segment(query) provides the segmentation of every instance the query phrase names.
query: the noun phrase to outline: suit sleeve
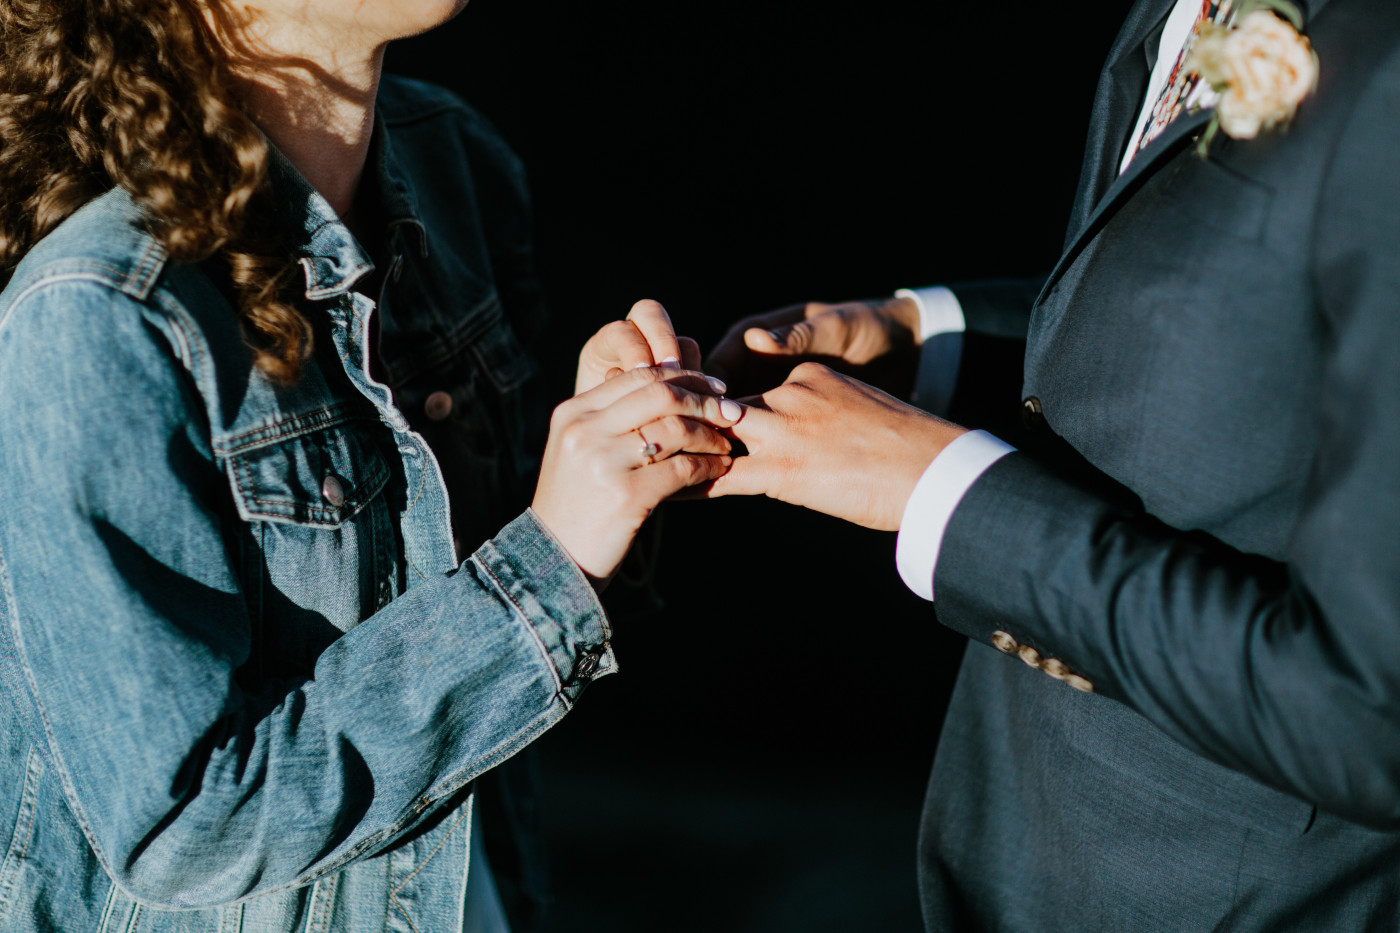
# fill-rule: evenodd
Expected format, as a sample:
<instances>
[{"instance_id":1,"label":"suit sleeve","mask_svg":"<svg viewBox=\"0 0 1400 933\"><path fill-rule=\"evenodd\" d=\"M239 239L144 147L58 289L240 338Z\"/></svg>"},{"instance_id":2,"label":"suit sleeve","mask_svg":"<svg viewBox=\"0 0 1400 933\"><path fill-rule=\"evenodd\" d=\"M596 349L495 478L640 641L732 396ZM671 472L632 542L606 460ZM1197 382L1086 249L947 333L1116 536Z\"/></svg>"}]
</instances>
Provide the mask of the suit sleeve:
<instances>
[{"instance_id":1,"label":"suit sleeve","mask_svg":"<svg viewBox=\"0 0 1400 933\"><path fill-rule=\"evenodd\" d=\"M1344 817L1379 827L1400 826L1400 496L1396 492L1400 444L1400 189L1392 155L1400 148L1400 82L1394 68L1373 81L1339 142L1321 196L1312 257L1319 306L1328 329L1329 353L1320 389L1324 417L1308 493L1283 560L1240 552L1207 535L1168 528L1133 501L1090 482L1058 476L1026 453L1012 453L991 467L969 490L949 522L936 570L939 619L975 639L1019 642L1058 660L1092 683L1096 692L1126 703L1183 744L1206 756Z\"/></svg>"},{"instance_id":2,"label":"suit sleeve","mask_svg":"<svg viewBox=\"0 0 1400 933\"><path fill-rule=\"evenodd\" d=\"M1042 275L1023 279L991 280L950 285L961 307L968 332L988 337L1022 341L1026 339L1031 311L1046 278Z\"/></svg>"},{"instance_id":3,"label":"suit sleeve","mask_svg":"<svg viewBox=\"0 0 1400 933\"><path fill-rule=\"evenodd\" d=\"M0 318L0 439L0 696L16 705L99 860L121 888L144 902L172 908L206 907L310 881L395 841L478 775L518 750L565 714L593 671L612 668L606 621L590 587L544 529L526 513L453 572L414 587L329 645L308 677L264 677L250 669L251 623L230 553L228 486L211 458L202 404L167 343L133 300L91 281L56 281L39 287Z\"/></svg>"}]
</instances>

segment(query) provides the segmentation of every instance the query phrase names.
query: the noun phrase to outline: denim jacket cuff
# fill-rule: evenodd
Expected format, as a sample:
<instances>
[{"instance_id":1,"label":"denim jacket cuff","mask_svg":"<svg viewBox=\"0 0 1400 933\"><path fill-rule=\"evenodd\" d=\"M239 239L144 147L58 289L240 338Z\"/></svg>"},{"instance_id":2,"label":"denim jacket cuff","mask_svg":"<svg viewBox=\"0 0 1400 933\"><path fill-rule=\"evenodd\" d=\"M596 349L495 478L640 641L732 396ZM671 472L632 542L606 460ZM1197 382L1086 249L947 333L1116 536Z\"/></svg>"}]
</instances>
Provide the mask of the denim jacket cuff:
<instances>
[{"instance_id":1,"label":"denim jacket cuff","mask_svg":"<svg viewBox=\"0 0 1400 933\"><path fill-rule=\"evenodd\" d=\"M484 569L533 628L558 677L561 693L569 703L574 702L587 684L598 677L617 672L617 665L610 643L612 634L605 612L592 585L549 530L529 508L475 552L472 559Z\"/></svg>"}]
</instances>

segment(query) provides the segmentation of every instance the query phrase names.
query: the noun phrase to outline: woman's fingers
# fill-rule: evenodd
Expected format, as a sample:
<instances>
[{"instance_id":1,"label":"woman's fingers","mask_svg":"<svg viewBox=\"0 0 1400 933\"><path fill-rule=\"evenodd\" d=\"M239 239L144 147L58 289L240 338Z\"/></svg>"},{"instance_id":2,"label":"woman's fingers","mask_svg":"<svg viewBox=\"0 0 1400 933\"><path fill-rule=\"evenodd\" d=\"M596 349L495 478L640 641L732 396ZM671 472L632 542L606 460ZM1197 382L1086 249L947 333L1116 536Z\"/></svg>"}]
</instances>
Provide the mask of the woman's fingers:
<instances>
[{"instance_id":1,"label":"woman's fingers","mask_svg":"<svg viewBox=\"0 0 1400 933\"><path fill-rule=\"evenodd\" d=\"M601 410L642 387L656 383L669 383L695 392L715 395L725 393L726 387L722 381L699 372L648 367L634 369L620 374L575 397L560 407L573 412Z\"/></svg>"},{"instance_id":2,"label":"woman's fingers","mask_svg":"<svg viewBox=\"0 0 1400 933\"><path fill-rule=\"evenodd\" d=\"M614 364L616 368L627 370L655 365L650 344L638 327L632 321L613 321L600 330L598 335L600 339L599 356Z\"/></svg>"},{"instance_id":3,"label":"woman's fingers","mask_svg":"<svg viewBox=\"0 0 1400 933\"><path fill-rule=\"evenodd\" d=\"M638 427L669 416L680 416L720 427L729 427L741 419L743 410L739 404L731 400L700 393L688 388L679 380L650 381L596 412L597 426L600 431L620 436L634 431ZM621 377L603 385L607 387L622 382L625 377Z\"/></svg>"},{"instance_id":4,"label":"woman's fingers","mask_svg":"<svg viewBox=\"0 0 1400 933\"><path fill-rule=\"evenodd\" d=\"M639 495L657 504L687 488L709 484L722 477L730 470L734 462L730 456L709 454L681 453L632 473L632 480Z\"/></svg>"},{"instance_id":5,"label":"woman's fingers","mask_svg":"<svg viewBox=\"0 0 1400 933\"><path fill-rule=\"evenodd\" d=\"M636 303L629 312L626 320L613 322L602 327L585 345L580 354L575 385L575 395L581 395L627 371L640 368L659 367L670 371L699 370L701 362L699 348L693 339L677 336L668 314L659 303L648 299Z\"/></svg>"},{"instance_id":6,"label":"woman's fingers","mask_svg":"<svg viewBox=\"0 0 1400 933\"><path fill-rule=\"evenodd\" d=\"M631 323L644 339L648 346L650 358L647 364L676 369L682 368L681 348L670 318L662 305L654 300L645 299L634 304L627 316L627 321Z\"/></svg>"},{"instance_id":7,"label":"woman's fingers","mask_svg":"<svg viewBox=\"0 0 1400 933\"><path fill-rule=\"evenodd\" d=\"M677 337L680 349L681 359L680 365L683 370L697 371L701 370L702 358L698 343L691 337ZM631 369L638 368L647 364L640 362L636 362L621 366L613 366L604 375L604 380L609 380ZM642 339L639 331L634 333L638 341ZM673 369L668 365L666 369Z\"/></svg>"},{"instance_id":8,"label":"woman's fingers","mask_svg":"<svg viewBox=\"0 0 1400 933\"><path fill-rule=\"evenodd\" d=\"M635 450L639 467L647 462L646 447L655 447L655 452L649 455L652 462L663 460L681 452L709 454L729 454L733 443L714 428L697 420L677 415L669 415L635 429L629 436L635 443L629 448L624 442L624 447L630 455Z\"/></svg>"}]
</instances>

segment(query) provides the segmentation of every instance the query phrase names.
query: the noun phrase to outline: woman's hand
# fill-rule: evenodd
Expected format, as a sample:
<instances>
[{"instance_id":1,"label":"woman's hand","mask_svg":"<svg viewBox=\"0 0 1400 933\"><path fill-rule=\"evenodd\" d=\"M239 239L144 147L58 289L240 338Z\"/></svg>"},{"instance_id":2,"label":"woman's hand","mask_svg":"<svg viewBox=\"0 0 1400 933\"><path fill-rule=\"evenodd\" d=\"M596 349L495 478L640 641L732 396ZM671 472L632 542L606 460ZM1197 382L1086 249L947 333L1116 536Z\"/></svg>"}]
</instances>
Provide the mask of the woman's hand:
<instances>
[{"instance_id":1,"label":"woman's hand","mask_svg":"<svg viewBox=\"0 0 1400 933\"><path fill-rule=\"evenodd\" d=\"M659 503L684 488L718 479L731 467L730 443L715 427L731 427L743 413L739 404L710 393L723 390L715 381L697 372L650 367L628 370L559 405L554 412L532 509L596 586L606 582L621 563L644 520Z\"/></svg>"},{"instance_id":2,"label":"woman's hand","mask_svg":"<svg viewBox=\"0 0 1400 933\"><path fill-rule=\"evenodd\" d=\"M606 325L589 340L580 354L575 394L582 394L619 374L636 368L657 366L669 369L700 370L700 355L698 344L689 337L677 337L667 312L658 302L648 299L637 302L624 320Z\"/></svg>"}]
</instances>

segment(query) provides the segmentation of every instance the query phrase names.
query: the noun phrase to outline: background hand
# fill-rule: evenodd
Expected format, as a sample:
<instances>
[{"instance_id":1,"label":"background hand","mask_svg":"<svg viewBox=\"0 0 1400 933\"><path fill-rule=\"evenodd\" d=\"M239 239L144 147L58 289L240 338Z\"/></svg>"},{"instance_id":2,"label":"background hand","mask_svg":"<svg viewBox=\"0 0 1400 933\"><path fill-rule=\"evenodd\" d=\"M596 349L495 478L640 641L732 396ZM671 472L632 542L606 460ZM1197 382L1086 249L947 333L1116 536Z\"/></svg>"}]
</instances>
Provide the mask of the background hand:
<instances>
[{"instance_id":1,"label":"background hand","mask_svg":"<svg viewBox=\"0 0 1400 933\"><path fill-rule=\"evenodd\" d=\"M706 496L762 494L879 530L898 530L908 498L926 468L945 447L966 430L921 411L855 379L813 362L797 366L782 385L751 401L730 432L747 446L749 455L736 458L732 468L703 491Z\"/></svg>"},{"instance_id":2,"label":"background hand","mask_svg":"<svg viewBox=\"0 0 1400 933\"><path fill-rule=\"evenodd\" d=\"M811 360L854 375L904 399L912 392L917 367L920 330L918 306L909 298L892 298L834 304L810 303L795 305L743 319L731 327L706 360L705 368L727 382L735 394L756 394L779 384L796 363Z\"/></svg>"},{"instance_id":3,"label":"background hand","mask_svg":"<svg viewBox=\"0 0 1400 933\"><path fill-rule=\"evenodd\" d=\"M710 395L709 378L697 372L648 367L628 370L555 408L532 508L589 578L599 587L614 574L652 508L681 489L721 477L730 466L731 443L714 426L730 427L743 413L739 404ZM642 452L647 443L659 448L650 459Z\"/></svg>"},{"instance_id":4,"label":"background hand","mask_svg":"<svg viewBox=\"0 0 1400 933\"><path fill-rule=\"evenodd\" d=\"M588 391L616 375L643 366L660 366L673 369L700 370L700 353L697 343L689 337L677 337L669 316L661 303L646 298L634 304L625 320L612 322L599 330L585 345L580 354L575 389L576 396Z\"/></svg>"}]
</instances>

